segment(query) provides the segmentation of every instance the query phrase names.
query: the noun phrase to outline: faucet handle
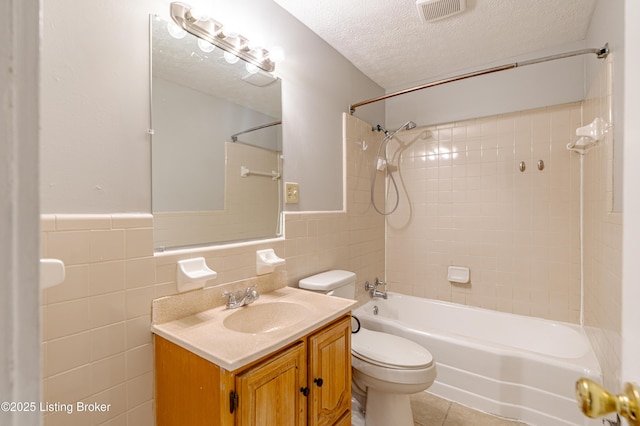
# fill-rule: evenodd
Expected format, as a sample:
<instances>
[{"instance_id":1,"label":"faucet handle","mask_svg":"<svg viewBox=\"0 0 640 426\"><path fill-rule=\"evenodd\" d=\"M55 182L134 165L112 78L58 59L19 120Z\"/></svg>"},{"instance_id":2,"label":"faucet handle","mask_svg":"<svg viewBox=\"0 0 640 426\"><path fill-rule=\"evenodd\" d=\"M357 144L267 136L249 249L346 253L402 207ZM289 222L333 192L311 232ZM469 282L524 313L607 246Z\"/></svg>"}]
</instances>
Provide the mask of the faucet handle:
<instances>
[{"instance_id":1,"label":"faucet handle","mask_svg":"<svg viewBox=\"0 0 640 426\"><path fill-rule=\"evenodd\" d=\"M381 285L384 286L384 293L388 292L387 291L387 282L381 281L376 277L375 282L375 286L376 288Z\"/></svg>"},{"instance_id":2,"label":"faucet handle","mask_svg":"<svg viewBox=\"0 0 640 426\"><path fill-rule=\"evenodd\" d=\"M245 293L247 297L250 297L254 299L254 300L258 298L259 296L259 294L256 288L258 287L255 285L249 286L251 287L246 288Z\"/></svg>"},{"instance_id":3,"label":"faucet handle","mask_svg":"<svg viewBox=\"0 0 640 426\"><path fill-rule=\"evenodd\" d=\"M236 302L236 293L234 292L225 291L222 295L223 299L224 297L228 297L228 301L227 304L235 304Z\"/></svg>"}]
</instances>

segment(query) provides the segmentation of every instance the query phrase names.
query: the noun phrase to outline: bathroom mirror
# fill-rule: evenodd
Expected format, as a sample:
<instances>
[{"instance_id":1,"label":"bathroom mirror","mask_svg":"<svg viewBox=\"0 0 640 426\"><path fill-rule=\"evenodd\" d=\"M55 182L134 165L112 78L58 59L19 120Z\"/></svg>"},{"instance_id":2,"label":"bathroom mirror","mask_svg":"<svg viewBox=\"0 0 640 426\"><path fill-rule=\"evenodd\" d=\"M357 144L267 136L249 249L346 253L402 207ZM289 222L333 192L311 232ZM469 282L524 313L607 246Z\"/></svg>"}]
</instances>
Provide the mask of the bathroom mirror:
<instances>
[{"instance_id":1,"label":"bathroom mirror","mask_svg":"<svg viewBox=\"0 0 640 426\"><path fill-rule=\"evenodd\" d=\"M224 243L276 237L280 235L281 197L281 81L271 74L248 67L234 56L225 59L223 51L183 31L176 33L171 23L156 16L151 16L152 210L154 217L154 249L159 252L168 248Z\"/></svg>"}]
</instances>

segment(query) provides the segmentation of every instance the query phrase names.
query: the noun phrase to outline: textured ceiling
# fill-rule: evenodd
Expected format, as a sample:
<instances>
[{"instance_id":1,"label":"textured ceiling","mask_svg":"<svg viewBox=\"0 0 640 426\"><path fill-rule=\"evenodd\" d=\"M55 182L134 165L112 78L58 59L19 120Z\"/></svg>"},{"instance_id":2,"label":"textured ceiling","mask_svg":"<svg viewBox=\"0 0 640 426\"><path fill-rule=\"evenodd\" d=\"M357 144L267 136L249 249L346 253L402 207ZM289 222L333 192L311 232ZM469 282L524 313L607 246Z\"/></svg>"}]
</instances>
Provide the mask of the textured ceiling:
<instances>
[{"instance_id":1,"label":"textured ceiling","mask_svg":"<svg viewBox=\"0 0 640 426\"><path fill-rule=\"evenodd\" d=\"M380 86L388 90L401 87L438 76L567 43L585 39L596 0L467 0L467 8L463 13L430 23L421 23L414 0L274 0L332 46Z\"/></svg>"}]
</instances>

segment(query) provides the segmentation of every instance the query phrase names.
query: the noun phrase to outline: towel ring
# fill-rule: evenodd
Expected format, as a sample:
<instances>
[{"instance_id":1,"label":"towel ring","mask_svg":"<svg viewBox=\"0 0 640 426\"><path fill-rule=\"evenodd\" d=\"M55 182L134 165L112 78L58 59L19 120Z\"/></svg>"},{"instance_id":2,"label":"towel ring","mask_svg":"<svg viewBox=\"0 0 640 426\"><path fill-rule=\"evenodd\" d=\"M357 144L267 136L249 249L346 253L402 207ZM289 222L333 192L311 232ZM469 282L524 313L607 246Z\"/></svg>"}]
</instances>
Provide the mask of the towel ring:
<instances>
[{"instance_id":1,"label":"towel ring","mask_svg":"<svg viewBox=\"0 0 640 426\"><path fill-rule=\"evenodd\" d=\"M357 324L357 329L353 330L352 329L352 334L358 333L359 332L361 328L361 324L359 320L356 316L352 315L351 316L353 320L354 318Z\"/></svg>"}]
</instances>

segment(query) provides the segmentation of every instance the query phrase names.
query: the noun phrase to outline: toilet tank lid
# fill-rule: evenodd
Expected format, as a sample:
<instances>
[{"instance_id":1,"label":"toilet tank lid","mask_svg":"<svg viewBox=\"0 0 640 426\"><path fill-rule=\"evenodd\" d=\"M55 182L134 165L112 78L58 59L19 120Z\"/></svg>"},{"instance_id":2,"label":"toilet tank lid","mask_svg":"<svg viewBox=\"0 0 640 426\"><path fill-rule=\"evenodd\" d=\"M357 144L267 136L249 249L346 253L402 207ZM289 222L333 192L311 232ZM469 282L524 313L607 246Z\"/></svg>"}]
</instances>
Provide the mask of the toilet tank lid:
<instances>
[{"instance_id":1,"label":"toilet tank lid","mask_svg":"<svg viewBox=\"0 0 640 426\"><path fill-rule=\"evenodd\" d=\"M299 287L303 289L321 291L328 291L350 284L355 283L356 279L356 275L354 272L342 270L332 270L314 275L303 279L299 281Z\"/></svg>"}]
</instances>

